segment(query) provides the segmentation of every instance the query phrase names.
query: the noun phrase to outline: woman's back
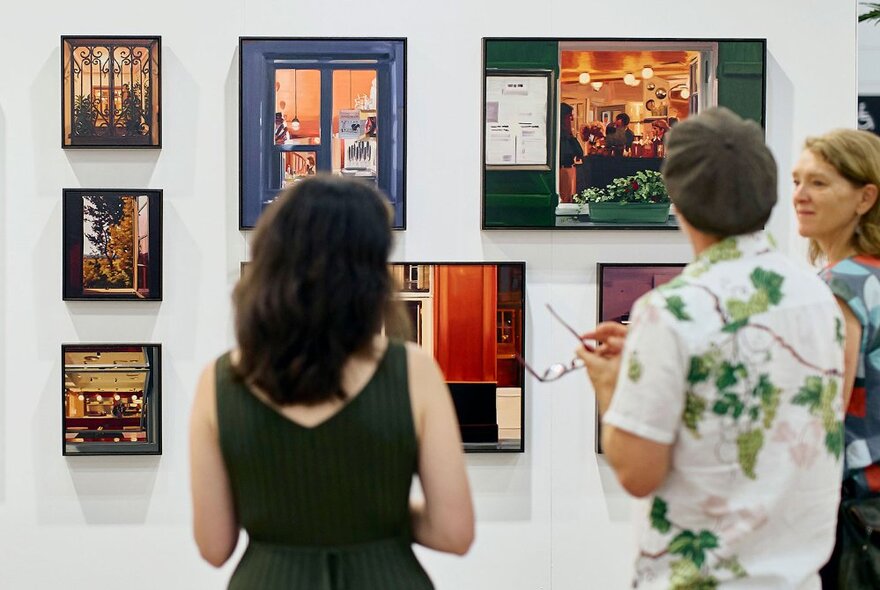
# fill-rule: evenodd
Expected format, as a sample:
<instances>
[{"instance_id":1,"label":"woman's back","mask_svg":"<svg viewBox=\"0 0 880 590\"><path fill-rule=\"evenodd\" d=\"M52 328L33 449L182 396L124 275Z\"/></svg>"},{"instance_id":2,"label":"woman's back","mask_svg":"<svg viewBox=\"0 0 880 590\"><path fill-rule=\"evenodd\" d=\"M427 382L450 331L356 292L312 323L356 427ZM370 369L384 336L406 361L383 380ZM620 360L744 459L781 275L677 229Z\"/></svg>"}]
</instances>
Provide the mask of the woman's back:
<instances>
[{"instance_id":1,"label":"woman's back","mask_svg":"<svg viewBox=\"0 0 880 590\"><path fill-rule=\"evenodd\" d=\"M314 426L303 426L266 403L234 378L228 353L216 363L217 415L220 443L240 524L250 535L250 545L230 584L230 588L388 588L432 588L430 582L413 555L408 502L412 476L417 467L418 449L408 388L406 349L401 343L391 342L367 384L334 413Z\"/></svg>"}]
</instances>

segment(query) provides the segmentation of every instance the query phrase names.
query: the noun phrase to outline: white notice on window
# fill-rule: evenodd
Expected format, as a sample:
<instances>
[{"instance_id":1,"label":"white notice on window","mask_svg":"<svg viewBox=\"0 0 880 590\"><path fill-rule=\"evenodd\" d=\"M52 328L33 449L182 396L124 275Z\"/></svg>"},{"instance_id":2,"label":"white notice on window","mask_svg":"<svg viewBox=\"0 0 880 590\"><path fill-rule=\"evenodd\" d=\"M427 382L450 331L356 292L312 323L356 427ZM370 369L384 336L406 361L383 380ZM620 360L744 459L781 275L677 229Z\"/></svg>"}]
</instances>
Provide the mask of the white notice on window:
<instances>
[{"instance_id":1,"label":"white notice on window","mask_svg":"<svg viewBox=\"0 0 880 590\"><path fill-rule=\"evenodd\" d=\"M547 135L548 89L547 78L542 76L490 76L486 77L486 165L548 165L547 156Z\"/></svg>"},{"instance_id":2,"label":"white notice on window","mask_svg":"<svg viewBox=\"0 0 880 590\"><path fill-rule=\"evenodd\" d=\"M486 158L487 164L491 163L504 165L505 164L514 164L516 160L516 153L515 140L508 125L494 124L487 125Z\"/></svg>"}]
</instances>

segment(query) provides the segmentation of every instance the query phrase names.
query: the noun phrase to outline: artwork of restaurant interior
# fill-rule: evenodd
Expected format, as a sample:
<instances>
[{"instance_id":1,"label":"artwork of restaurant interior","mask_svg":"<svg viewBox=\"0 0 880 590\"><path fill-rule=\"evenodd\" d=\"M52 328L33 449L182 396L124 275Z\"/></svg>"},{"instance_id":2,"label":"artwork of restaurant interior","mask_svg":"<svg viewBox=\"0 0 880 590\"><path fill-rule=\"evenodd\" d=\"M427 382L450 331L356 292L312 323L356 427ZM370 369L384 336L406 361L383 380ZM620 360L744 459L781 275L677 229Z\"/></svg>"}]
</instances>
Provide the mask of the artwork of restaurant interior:
<instances>
[{"instance_id":1,"label":"artwork of restaurant interior","mask_svg":"<svg viewBox=\"0 0 880 590\"><path fill-rule=\"evenodd\" d=\"M283 189L320 171L374 182L388 195L395 209L395 227L403 227L403 145L404 139L403 106L404 41L400 40L323 40L242 38L241 148L242 184L240 226L244 229L252 228L262 209Z\"/></svg>"},{"instance_id":2,"label":"artwork of restaurant interior","mask_svg":"<svg viewBox=\"0 0 880 590\"><path fill-rule=\"evenodd\" d=\"M63 455L161 454L159 393L160 389L160 346L152 344L79 344L62 346L63 373L62 377Z\"/></svg>"},{"instance_id":3,"label":"artwork of restaurant interior","mask_svg":"<svg viewBox=\"0 0 880 590\"><path fill-rule=\"evenodd\" d=\"M443 372L452 394L466 451L523 451L523 407L523 370L516 356L523 356L524 263L484 263L440 264L400 263L392 265L392 271L414 328L413 339L434 356Z\"/></svg>"},{"instance_id":4,"label":"artwork of restaurant interior","mask_svg":"<svg viewBox=\"0 0 880 590\"><path fill-rule=\"evenodd\" d=\"M721 104L764 125L765 47L764 40L641 40L637 41L485 39L484 170L484 228L675 229L678 222L658 172L665 156L663 137L675 124L709 107Z\"/></svg>"},{"instance_id":5,"label":"artwork of restaurant interior","mask_svg":"<svg viewBox=\"0 0 880 590\"><path fill-rule=\"evenodd\" d=\"M84 190L68 189L64 191L63 211L64 223L63 300L162 300L161 262L161 190L144 191Z\"/></svg>"}]
</instances>

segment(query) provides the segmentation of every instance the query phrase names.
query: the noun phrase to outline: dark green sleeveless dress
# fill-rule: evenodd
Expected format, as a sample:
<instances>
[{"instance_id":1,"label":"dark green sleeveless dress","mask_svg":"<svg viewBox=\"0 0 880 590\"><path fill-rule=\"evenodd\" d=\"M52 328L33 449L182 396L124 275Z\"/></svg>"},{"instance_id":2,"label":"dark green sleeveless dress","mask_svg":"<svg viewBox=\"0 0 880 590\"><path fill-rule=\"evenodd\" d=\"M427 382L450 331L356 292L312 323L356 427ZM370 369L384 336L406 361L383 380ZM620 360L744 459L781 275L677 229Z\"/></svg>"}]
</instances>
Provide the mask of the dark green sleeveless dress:
<instances>
[{"instance_id":1,"label":"dark green sleeveless dress","mask_svg":"<svg viewBox=\"0 0 880 590\"><path fill-rule=\"evenodd\" d=\"M249 535L249 545L230 582L229 590L428 590L434 587L413 553L408 501L412 478L417 464L417 446L408 389L406 353L403 343L391 342L373 377L356 397L329 419L313 428L299 426L260 400L233 378L228 352L216 364L217 409L221 449L229 475L238 520Z\"/></svg>"}]
</instances>

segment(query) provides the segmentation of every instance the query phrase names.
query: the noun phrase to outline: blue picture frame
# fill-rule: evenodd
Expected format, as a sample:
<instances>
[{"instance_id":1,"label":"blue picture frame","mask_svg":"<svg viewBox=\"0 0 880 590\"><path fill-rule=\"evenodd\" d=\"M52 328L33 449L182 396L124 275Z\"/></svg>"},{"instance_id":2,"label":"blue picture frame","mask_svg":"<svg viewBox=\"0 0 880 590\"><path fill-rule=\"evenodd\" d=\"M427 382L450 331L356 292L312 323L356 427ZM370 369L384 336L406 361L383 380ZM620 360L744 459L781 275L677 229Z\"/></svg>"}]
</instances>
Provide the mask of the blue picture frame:
<instances>
[{"instance_id":1,"label":"blue picture frame","mask_svg":"<svg viewBox=\"0 0 880 590\"><path fill-rule=\"evenodd\" d=\"M405 158L406 38L303 38L239 37L240 129L239 150L240 176L239 229L252 229L263 210L274 200L282 189L283 174L278 154L283 151L307 151L314 155L318 172L332 170L332 147L330 141L308 146L276 145L274 140L275 72L279 69L305 69L321 71L321 99L320 136L330 139L332 131L332 75L334 70L372 69L376 71L377 97L376 113L380 129L377 135L377 185L386 194L394 211L393 228L405 230Z\"/></svg>"}]
</instances>

